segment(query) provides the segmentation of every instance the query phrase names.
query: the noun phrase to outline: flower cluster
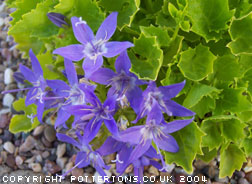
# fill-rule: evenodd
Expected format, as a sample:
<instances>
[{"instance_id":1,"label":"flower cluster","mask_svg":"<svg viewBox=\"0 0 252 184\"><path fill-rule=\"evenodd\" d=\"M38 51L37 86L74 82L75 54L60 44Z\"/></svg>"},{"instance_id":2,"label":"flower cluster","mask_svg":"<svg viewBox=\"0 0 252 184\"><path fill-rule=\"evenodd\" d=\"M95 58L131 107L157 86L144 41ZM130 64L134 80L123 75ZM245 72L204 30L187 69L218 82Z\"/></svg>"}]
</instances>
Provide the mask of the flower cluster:
<instances>
[{"instance_id":1,"label":"flower cluster","mask_svg":"<svg viewBox=\"0 0 252 184\"><path fill-rule=\"evenodd\" d=\"M66 133L57 133L57 138L61 141L69 143L73 145L79 149L76 159L74 168L62 175L65 176L76 167L80 168L91 164L103 177L107 174L103 171L110 168L105 164L102 157L109 154L116 153L116 159L112 162L116 162L117 172L122 173L131 164L133 164L135 175L142 177L144 166L151 164L162 171L166 171L167 167L160 150L171 152L177 152L179 147L176 141L170 134L183 128L192 122L194 118L177 120L167 123L163 115L164 113L170 116L177 116L181 117L194 116L194 112L187 109L172 100L184 87L185 81L173 85L157 87L155 81L150 82L139 80L137 76L130 72L131 64L130 60L127 54L127 48L134 46L129 42L108 41L115 32L117 23L117 13L113 12L102 23L95 36L92 31L87 22L77 17L72 17L71 21L75 37L81 44L70 45L65 47L56 49L53 54L59 54L65 58L64 63L66 76L68 83L61 80L45 80L43 77L43 72L39 62L30 49L30 55L33 71L20 64L20 70L24 78L31 83L31 87L23 89L28 91L25 103L28 105L33 103L37 105L37 115L33 115L31 119L37 117L42 124L43 120L43 109L56 108L57 114L57 118L55 122L55 128L59 131L67 127L66 122L72 115L74 118L71 128L75 133L71 136ZM95 151L90 143L98 134L104 124L110 133L110 135L101 147ZM116 113L125 108L132 108L136 115L136 119L130 123L121 116L117 119ZM79 80L75 68L73 61L78 61L84 58L83 69L85 73L85 80ZM104 85L108 88L107 99L102 103L96 94L96 89L97 85ZM103 63L103 56L109 58L119 55L115 62L115 71L102 67ZM135 123L143 122L146 121L140 125L134 126ZM161 159L161 164L156 160ZM16 90L6 92L15 92ZM155 145L156 149L152 146Z\"/></svg>"}]
</instances>

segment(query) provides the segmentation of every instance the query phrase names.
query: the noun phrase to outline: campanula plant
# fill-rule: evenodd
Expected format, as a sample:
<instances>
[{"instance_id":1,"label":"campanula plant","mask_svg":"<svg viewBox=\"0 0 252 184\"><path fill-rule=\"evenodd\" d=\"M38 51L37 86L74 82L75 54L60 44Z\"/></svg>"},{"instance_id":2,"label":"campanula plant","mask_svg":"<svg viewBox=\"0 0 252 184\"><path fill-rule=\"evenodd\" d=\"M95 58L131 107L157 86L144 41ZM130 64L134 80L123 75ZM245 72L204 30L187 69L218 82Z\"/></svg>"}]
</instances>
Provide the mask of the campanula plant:
<instances>
[{"instance_id":1,"label":"campanula plant","mask_svg":"<svg viewBox=\"0 0 252 184\"><path fill-rule=\"evenodd\" d=\"M170 163L175 163L189 173L193 172L193 161L198 158L208 163L219 155L220 177L232 176L233 172L242 168L247 157L251 157L252 140L251 136L252 106L251 96L252 54L251 44L252 20L251 1L236 2L227 0L157 0L153 1L81 0L72 0L56 1L46 0L33 2L12 0L7 2L10 7L17 8L12 17L9 33L17 43L17 48L24 52L24 57L30 54L32 70L22 65L19 72L14 75L18 82L24 83L27 92L26 99L17 100L13 105L16 110L22 104L33 111L25 110L24 115L16 115L11 119L10 130L14 132L29 131L36 126L33 121L47 122L49 115L57 132L58 139L71 144L78 149L74 167L84 167L90 163L102 176L110 164L115 164L117 173L122 175L131 164L136 176L142 177L144 166L152 165L161 171L166 171ZM108 154L114 154L115 158L106 166L102 159ZM22 117L25 121L29 117L29 128L24 128L23 121L17 122L17 117ZM21 91L19 89L1 93ZM61 175L66 176L73 169ZM30 48L35 54L31 54ZM23 127L18 129L12 127Z\"/></svg>"},{"instance_id":2,"label":"campanula plant","mask_svg":"<svg viewBox=\"0 0 252 184\"><path fill-rule=\"evenodd\" d=\"M85 60L83 62L83 68L85 72L85 78L89 78L91 74L97 70L102 66L103 62L103 56L110 58L116 56L124 50L128 48L133 46L133 44L127 41L123 42L119 42L115 41L108 42L114 33L116 29L117 23L117 18L118 12L112 12L104 21L99 28L95 36L94 35L91 29L87 24L87 22L80 17L72 17L71 19L73 31L76 38L81 44L76 44L56 49L53 53L58 54L64 57L73 61L79 61L85 57Z\"/></svg>"}]
</instances>

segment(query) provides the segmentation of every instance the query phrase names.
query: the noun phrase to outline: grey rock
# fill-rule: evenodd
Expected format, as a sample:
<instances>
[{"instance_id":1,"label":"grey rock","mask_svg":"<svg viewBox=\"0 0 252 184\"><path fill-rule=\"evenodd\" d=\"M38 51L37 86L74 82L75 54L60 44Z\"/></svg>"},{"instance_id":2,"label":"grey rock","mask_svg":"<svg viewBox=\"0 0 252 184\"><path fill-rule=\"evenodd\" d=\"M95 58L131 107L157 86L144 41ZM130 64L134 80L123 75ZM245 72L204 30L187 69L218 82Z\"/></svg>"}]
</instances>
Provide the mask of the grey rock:
<instances>
[{"instance_id":1,"label":"grey rock","mask_svg":"<svg viewBox=\"0 0 252 184\"><path fill-rule=\"evenodd\" d=\"M247 181L248 180L244 178L240 178L238 182L238 184L251 184Z\"/></svg>"},{"instance_id":2,"label":"grey rock","mask_svg":"<svg viewBox=\"0 0 252 184\"><path fill-rule=\"evenodd\" d=\"M4 83L7 85L12 83L13 81L14 83L13 73L14 73L12 69L10 68L6 68L4 74Z\"/></svg>"},{"instance_id":3,"label":"grey rock","mask_svg":"<svg viewBox=\"0 0 252 184\"><path fill-rule=\"evenodd\" d=\"M61 157L65 154L66 150L66 144L59 144L57 147L57 149L56 154L59 159Z\"/></svg>"},{"instance_id":4,"label":"grey rock","mask_svg":"<svg viewBox=\"0 0 252 184\"><path fill-rule=\"evenodd\" d=\"M42 171L42 168L40 164L38 163L32 163L31 166L32 170L37 173Z\"/></svg>"},{"instance_id":5,"label":"grey rock","mask_svg":"<svg viewBox=\"0 0 252 184\"><path fill-rule=\"evenodd\" d=\"M55 132L54 127L51 126L47 126L44 130L44 134L45 138L50 142L53 142L56 138L56 130Z\"/></svg>"},{"instance_id":6,"label":"grey rock","mask_svg":"<svg viewBox=\"0 0 252 184\"><path fill-rule=\"evenodd\" d=\"M13 144L13 142L12 144L9 140L8 142L5 142L3 146L4 149L11 154L13 154L15 150L15 146Z\"/></svg>"},{"instance_id":7,"label":"grey rock","mask_svg":"<svg viewBox=\"0 0 252 184\"><path fill-rule=\"evenodd\" d=\"M63 157L59 157L59 159L58 157L56 161L57 165L59 165L61 169L64 169L66 163L68 159L69 158Z\"/></svg>"},{"instance_id":8,"label":"grey rock","mask_svg":"<svg viewBox=\"0 0 252 184\"><path fill-rule=\"evenodd\" d=\"M25 159L25 158L18 155L17 157L16 155L15 161L17 166L18 166L22 165Z\"/></svg>"},{"instance_id":9,"label":"grey rock","mask_svg":"<svg viewBox=\"0 0 252 184\"><path fill-rule=\"evenodd\" d=\"M41 134L42 132L43 134L44 126L45 125L39 125L39 126L35 128L33 132L33 136L37 136Z\"/></svg>"},{"instance_id":10,"label":"grey rock","mask_svg":"<svg viewBox=\"0 0 252 184\"><path fill-rule=\"evenodd\" d=\"M33 149L36 143L36 141L32 136L28 136L25 140L25 142L20 146L20 150L18 151L23 152L27 152Z\"/></svg>"},{"instance_id":11,"label":"grey rock","mask_svg":"<svg viewBox=\"0 0 252 184\"><path fill-rule=\"evenodd\" d=\"M4 95L3 98L3 105L10 108L14 100L15 99L13 95L9 93L8 93Z\"/></svg>"}]
</instances>

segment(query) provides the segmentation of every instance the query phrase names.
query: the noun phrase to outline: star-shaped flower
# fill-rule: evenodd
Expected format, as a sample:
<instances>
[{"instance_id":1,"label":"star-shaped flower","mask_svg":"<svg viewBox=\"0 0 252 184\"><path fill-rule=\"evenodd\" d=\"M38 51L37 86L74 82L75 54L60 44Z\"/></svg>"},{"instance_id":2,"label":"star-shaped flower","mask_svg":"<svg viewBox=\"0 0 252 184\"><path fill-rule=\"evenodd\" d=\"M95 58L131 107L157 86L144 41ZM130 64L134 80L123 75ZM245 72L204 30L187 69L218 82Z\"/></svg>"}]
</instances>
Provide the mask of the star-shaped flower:
<instances>
[{"instance_id":1,"label":"star-shaped flower","mask_svg":"<svg viewBox=\"0 0 252 184\"><path fill-rule=\"evenodd\" d=\"M160 149L170 152L176 152L180 149L175 139L169 134L177 131L183 128L189 124L193 121L193 119L181 120L176 120L169 123L165 122L163 117L162 112L159 108L160 108L156 101L147 117L146 123L145 125L135 126L129 128L124 131L122 131L117 139L120 141L135 144L136 146L130 155L128 162L130 163L134 160L141 157L150 147L153 141L156 144L164 169L166 165L161 155Z\"/></svg>"},{"instance_id":2,"label":"star-shaped flower","mask_svg":"<svg viewBox=\"0 0 252 184\"><path fill-rule=\"evenodd\" d=\"M140 110L138 114L137 112L137 119L131 123L135 123L140 119L146 116L152 109L155 103L156 104L157 104L161 110L170 116L181 116L179 117L191 116L195 115L195 113L179 104L171 100L171 98L174 98L183 88L185 84L185 81L179 83L166 86L163 86L157 87L155 82L151 81L146 89L143 93L142 98L140 105Z\"/></svg>"},{"instance_id":3,"label":"star-shaped flower","mask_svg":"<svg viewBox=\"0 0 252 184\"><path fill-rule=\"evenodd\" d=\"M67 135L60 133L55 134L57 135L58 140L71 144L79 149L79 151L77 154L75 162L75 166L62 175L63 178L75 168L78 167L78 168L82 168L87 166L91 164L97 170L101 176L106 176L106 174L103 169L109 169L110 167L106 165L105 164L101 156L98 152L94 151L89 143L92 140L87 138L84 133L84 135L82 135L78 132L76 132L76 133L78 140L78 141Z\"/></svg>"},{"instance_id":4,"label":"star-shaped flower","mask_svg":"<svg viewBox=\"0 0 252 184\"><path fill-rule=\"evenodd\" d=\"M99 130L103 122L111 133L116 136L117 134L118 136L118 128L115 120L113 116L115 112L116 100L115 96L108 97L103 104L100 101L94 93L90 91L86 93L87 99L89 99L89 104L87 105L74 105L66 107L66 110L71 114L76 116L77 117L77 121L80 120L84 122L89 121L86 125L84 131L87 136L91 139L95 137Z\"/></svg>"},{"instance_id":5,"label":"star-shaped flower","mask_svg":"<svg viewBox=\"0 0 252 184\"><path fill-rule=\"evenodd\" d=\"M103 56L110 58L115 56L119 54L126 49L133 46L133 44L129 42L125 41L126 42L120 42L116 41L108 42L114 33L116 29L117 23L117 18L118 12L112 12L104 21L99 28L95 36L94 35L92 30L82 18L74 17L71 18L72 25L74 34L76 38L81 44L77 44L71 45L54 50L53 54L58 54L70 60L74 61L78 61L85 58L83 64L83 68L85 72L85 77L88 78L90 77L92 73L99 69L103 63Z\"/></svg>"},{"instance_id":6,"label":"star-shaped flower","mask_svg":"<svg viewBox=\"0 0 252 184\"><path fill-rule=\"evenodd\" d=\"M129 71L131 67L131 63L126 51L125 49L118 57L115 62L115 66L116 72L110 69L106 68L101 68L99 69L91 75L90 80L92 80L98 83L106 85L111 87L108 92L108 96L115 95L117 95L117 100L122 107L127 106L129 101L131 107L135 110L136 113L138 113L142 95L142 91L138 86L138 85L142 85L147 83L138 79L137 76Z\"/></svg>"},{"instance_id":7,"label":"star-shaped flower","mask_svg":"<svg viewBox=\"0 0 252 184\"><path fill-rule=\"evenodd\" d=\"M33 123L33 118L37 116L38 120L42 123L43 114L45 106L44 99L47 93L45 90L46 90L47 84L43 76L43 71L38 60L32 50L30 48L29 53L29 54L31 61L32 66L32 70L21 64L19 66L21 73L25 80L29 81L32 85L32 87L30 87L22 89L16 89L12 90L4 91L1 93L6 93L15 92L23 90L28 90L28 92L25 101L25 105L27 106L31 104L36 104L37 106L37 115L33 115L29 116L29 117Z\"/></svg>"},{"instance_id":8,"label":"star-shaped flower","mask_svg":"<svg viewBox=\"0 0 252 184\"><path fill-rule=\"evenodd\" d=\"M73 62L69 60L65 59L64 63L66 75L69 83L69 85L64 82L65 81L57 80L47 80L48 85L53 91L58 96L49 98L47 99L65 99L65 101L64 102L59 104L59 109L57 114L57 118L55 122L55 128L61 125L65 126L66 119L67 121L71 115L65 109L65 107L72 105L83 105L87 103L88 101L85 94L87 90L89 90L94 91L94 90L96 86L94 85L89 84L79 83L76 71Z\"/></svg>"}]
</instances>

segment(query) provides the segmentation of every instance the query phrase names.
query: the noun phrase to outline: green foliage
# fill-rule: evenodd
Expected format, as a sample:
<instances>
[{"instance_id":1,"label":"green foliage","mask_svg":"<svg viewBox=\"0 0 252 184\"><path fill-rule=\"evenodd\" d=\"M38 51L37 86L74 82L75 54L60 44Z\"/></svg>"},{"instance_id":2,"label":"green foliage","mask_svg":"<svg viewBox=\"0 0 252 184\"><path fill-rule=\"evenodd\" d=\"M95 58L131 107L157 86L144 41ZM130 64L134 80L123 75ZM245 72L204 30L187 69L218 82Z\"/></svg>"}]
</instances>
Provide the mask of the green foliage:
<instances>
[{"instance_id":1,"label":"green foliage","mask_svg":"<svg viewBox=\"0 0 252 184\"><path fill-rule=\"evenodd\" d=\"M251 32L252 30L252 13L249 14L241 18L235 19L231 22L231 25L229 30L232 41L232 42L229 43L228 46L231 50L233 54L237 55L238 54L252 54L251 42L252 40Z\"/></svg>"},{"instance_id":2,"label":"green foliage","mask_svg":"<svg viewBox=\"0 0 252 184\"><path fill-rule=\"evenodd\" d=\"M220 166L220 172L219 176L222 177L229 176L230 178L235 170L240 170L243 164L246 160L245 154L243 152L238 146L234 144L230 144L225 150L223 150L220 156L221 161Z\"/></svg>"},{"instance_id":3,"label":"green foliage","mask_svg":"<svg viewBox=\"0 0 252 184\"><path fill-rule=\"evenodd\" d=\"M28 50L32 48L41 63L46 79L64 79L61 73L63 66L63 58L58 56L54 58L52 51L57 48L68 45L78 43L73 34L70 20L72 16L81 16L95 32L107 15L113 11L118 11L118 24L116 32L111 40L122 41L127 40L133 42L135 46L127 50L133 65L131 71L136 74L139 78L149 80L156 80L158 85L169 85L186 80L186 86L175 100L196 113L195 120L196 122L173 134L180 147L180 151L176 153L165 153L167 163L175 162L191 173L193 160L197 158L208 162L219 153L221 154L220 177L231 176L235 169L240 169L242 164L245 160L245 156L251 156L252 134L252 57L252 3L248 0L241 1L233 0L150 0L143 1L134 0L7 0L8 6L17 9L11 14L12 18L9 35L13 36L17 44L17 48L24 52L24 57L27 57ZM18 111L24 111L23 115L15 115L11 121L10 129L13 133L32 130L39 122L35 117L33 125L27 115L36 114L36 107L32 105L25 108L24 98L14 103L14 108ZM47 12L57 12L65 15L70 27L59 28L49 21L47 17ZM97 92L104 101L105 97L105 87L98 86ZM105 62L106 67L113 68L113 62ZM95 144L104 141L96 138ZM125 118L134 120L128 116L135 116L131 113Z\"/></svg>"},{"instance_id":4,"label":"green foliage","mask_svg":"<svg viewBox=\"0 0 252 184\"><path fill-rule=\"evenodd\" d=\"M181 53L181 57L178 65L181 70L181 71L185 77L191 80L195 81L199 81L204 79L209 74L213 72L213 61L214 61L216 57L210 52L208 48L202 45L198 45L197 47L193 49L189 48L189 49Z\"/></svg>"},{"instance_id":5,"label":"green foliage","mask_svg":"<svg viewBox=\"0 0 252 184\"><path fill-rule=\"evenodd\" d=\"M142 33L138 39L134 39L134 43L135 47L133 48L133 52L131 52L129 56L130 56L132 64L132 66L131 71L135 73L140 79L143 79L156 80L159 70L162 64L163 58L163 54L162 50L158 46L156 38L152 36L148 37L143 34ZM137 59L136 54L140 56Z\"/></svg>"},{"instance_id":6,"label":"green foliage","mask_svg":"<svg viewBox=\"0 0 252 184\"><path fill-rule=\"evenodd\" d=\"M195 158L197 154L202 154L201 145L201 138L204 134L195 123L193 123L188 126L177 132L172 134L174 136L178 143L180 150L176 153L165 152L165 158L167 163L171 163L176 162L178 165L183 167L186 171L190 173L193 171L192 164L192 163Z\"/></svg>"},{"instance_id":7,"label":"green foliage","mask_svg":"<svg viewBox=\"0 0 252 184\"><path fill-rule=\"evenodd\" d=\"M33 104L28 106L25 106L25 99L21 98L20 99L14 102L13 105L14 109L17 111L22 111L25 113L21 115L14 115L11 120L9 127L10 132L14 133L23 132L29 132L40 124L37 118L34 118L34 122L32 124L31 119L30 119L26 116L35 115L37 112L36 107L37 106Z\"/></svg>"}]
</instances>

